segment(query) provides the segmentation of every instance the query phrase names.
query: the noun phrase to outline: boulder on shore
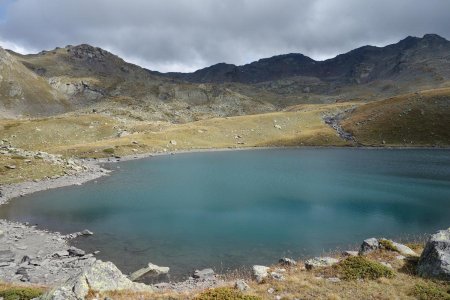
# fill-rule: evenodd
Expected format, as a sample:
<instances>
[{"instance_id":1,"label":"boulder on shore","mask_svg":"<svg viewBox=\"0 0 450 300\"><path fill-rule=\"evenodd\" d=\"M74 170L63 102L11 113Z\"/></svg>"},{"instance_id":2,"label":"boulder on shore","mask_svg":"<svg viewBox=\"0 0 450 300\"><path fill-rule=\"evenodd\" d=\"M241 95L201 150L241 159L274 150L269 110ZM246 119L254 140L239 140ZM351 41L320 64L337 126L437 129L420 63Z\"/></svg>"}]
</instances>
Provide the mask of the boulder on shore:
<instances>
[{"instance_id":1,"label":"boulder on shore","mask_svg":"<svg viewBox=\"0 0 450 300\"><path fill-rule=\"evenodd\" d=\"M297 263L294 259L290 258L288 258L284 257L279 260L279 263L286 266L296 266L297 264Z\"/></svg>"},{"instance_id":2,"label":"boulder on shore","mask_svg":"<svg viewBox=\"0 0 450 300\"><path fill-rule=\"evenodd\" d=\"M264 280L268 275L269 267L258 265L254 265L253 268L253 275L257 283L262 283Z\"/></svg>"},{"instance_id":3,"label":"boulder on shore","mask_svg":"<svg viewBox=\"0 0 450 300\"><path fill-rule=\"evenodd\" d=\"M211 268L207 268L207 269L200 270L196 270L193 275L193 278L202 280L206 279L213 278L215 274L213 270Z\"/></svg>"},{"instance_id":4,"label":"boulder on shore","mask_svg":"<svg viewBox=\"0 0 450 300\"><path fill-rule=\"evenodd\" d=\"M93 265L85 269L77 276L69 280L61 286L56 288L37 299L46 300L75 300L84 299L88 294L89 290L94 290L100 292L119 290L150 291L153 291L153 288L144 284L139 283L135 283L130 280L111 262L104 262L97 260Z\"/></svg>"},{"instance_id":5,"label":"boulder on shore","mask_svg":"<svg viewBox=\"0 0 450 300\"><path fill-rule=\"evenodd\" d=\"M365 240L364 240L361 246L359 251L359 255L364 255L374 251L380 248L380 246L379 241L375 238L370 238Z\"/></svg>"},{"instance_id":6,"label":"boulder on shore","mask_svg":"<svg viewBox=\"0 0 450 300\"><path fill-rule=\"evenodd\" d=\"M170 271L170 267L162 267L148 262L148 266L144 268L138 270L132 273L129 277L130 281L134 281L149 273L153 274L157 276L158 275L166 274Z\"/></svg>"},{"instance_id":7,"label":"boulder on shore","mask_svg":"<svg viewBox=\"0 0 450 300\"><path fill-rule=\"evenodd\" d=\"M417 272L419 276L426 277L430 277L437 278L445 280L450 281L450 228L448 229L439 231L431 236L427 242L425 248L420 257L417 268Z\"/></svg>"}]
</instances>

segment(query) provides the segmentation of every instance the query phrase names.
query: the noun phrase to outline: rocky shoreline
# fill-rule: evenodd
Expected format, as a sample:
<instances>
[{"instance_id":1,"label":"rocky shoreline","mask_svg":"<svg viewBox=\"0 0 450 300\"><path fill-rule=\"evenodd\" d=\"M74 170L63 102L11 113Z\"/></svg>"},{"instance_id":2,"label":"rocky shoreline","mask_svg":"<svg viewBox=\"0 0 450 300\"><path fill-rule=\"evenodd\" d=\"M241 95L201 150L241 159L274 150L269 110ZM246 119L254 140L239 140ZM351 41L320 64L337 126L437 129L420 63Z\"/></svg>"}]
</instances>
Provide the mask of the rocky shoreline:
<instances>
[{"instance_id":1,"label":"rocky shoreline","mask_svg":"<svg viewBox=\"0 0 450 300\"><path fill-rule=\"evenodd\" d=\"M69 283L83 275L86 271L95 268L108 268L132 288L134 283L128 277L124 275L111 263L104 263L95 258L95 253L86 253L82 250L70 246L70 240L74 238L88 238L89 233L77 233L66 235L56 232L40 230L32 226L0 219L0 278L5 281L13 283L27 283L43 285L53 287ZM103 164L150 157L154 156L196 152L196 151L180 151L172 153L155 153L103 159L77 160L76 164L82 167L76 172L56 178L48 178L43 180L0 186L0 206L14 198L40 191L72 185L80 185L86 182L108 175L111 171L102 167ZM155 291L159 290L179 292L197 290L224 285L225 281L211 271L203 270L206 276L193 276L184 282L166 283L155 284L151 286L139 285L145 289ZM196 150L200 152L247 150L251 150L256 148L237 148L235 149L214 149ZM270 276L283 276L280 272L276 272Z\"/></svg>"},{"instance_id":2,"label":"rocky shoreline","mask_svg":"<svg viewBox=\"0 0 450 300\"><path fill-rule=\"evenodd\" d=\"M58 232L38 229L31 225L0 219L0 279L7 283L36 284L51 287L58 287L63 290L66 285L77 281L80 277L84 276L87 270L102 270L114 277L108 279L116 279L123 283L122 288L135 289L143 291L171 291L182 292L203 289L223 285L224 281L215 274L209 272L204 276L193 276L182 282L159 283L152 286L133 282L112 263L99 260L95 257L95 253L87 253L83 250L70 246L70 240L77 238L88 238L92 233L88 230L64 235ZM89 160L77 160L77 164L82 166L77 172L59 177L0 186L0 206L17 197L21 197L36 192L73 185L80 185L86 182L108 175L111 171L102 167L101 164L137 159L157 155L166 155L170 153L157 153L130 157ZM70 291L50 299L73 299Z\"/></svg>"}]
</instances>

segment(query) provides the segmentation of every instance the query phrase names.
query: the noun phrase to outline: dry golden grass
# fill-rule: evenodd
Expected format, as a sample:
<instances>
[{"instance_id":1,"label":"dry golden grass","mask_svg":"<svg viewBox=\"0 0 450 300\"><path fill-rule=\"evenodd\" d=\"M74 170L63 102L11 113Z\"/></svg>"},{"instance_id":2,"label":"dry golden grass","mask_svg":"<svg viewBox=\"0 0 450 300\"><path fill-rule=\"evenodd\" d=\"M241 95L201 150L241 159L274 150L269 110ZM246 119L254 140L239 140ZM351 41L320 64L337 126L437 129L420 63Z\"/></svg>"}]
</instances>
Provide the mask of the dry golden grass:
<instances>
[{"instance_id":1,"label":"dry golden grass","mask_svg":"<svg viewBox=\"0 0 450 300\"><path fill-rule=\"evenodd\" d=\"M0 184L9 184L27 181L43 179L43 178L58 175L63 175L65 169L64 166L52 164L41 159L29 158L30 162L27 162L24 158L19 158L2 155L0 155ZM10 169L6 166L15 166L15 169Z\"/></svg>"},{"instance_id":2,"label":"dry golden grass","mask_svg":"<svg viewBox=\"0 0 450 300\"><path fill-rule=\"evenodd\" d=\"M450 146L450 88L444 88L403 95L379 101L371 102L364 105L360 106L346 119L342 123L343 128L352 133L360 144L379 146L384 144L394 146Z\"/></svg>"},{"instance_id":3,"label":"dry golden grass","mask_svg":"<svg viewBox=\"0 0 450 300\"><path fill-rule=\"evenodd\" d=\"M236 148L274 146L344 146L349 144L341 139L334 130L324 123L322 118L326 114L332 114L349 108L355 104L349 103L325 105L305 105L295 108L290 111L225 118L217 118L182 124L172 124L164 122L153 122L122 120L107 116L92 114L77 115L71 114L50 118L31 120L6 120L0 121L0 138L7 138L13 146L30 150L39 150L71 156L90 157L105 157L113 155L125 155L154 152L199 149L222 148ZM122 130L126 130L130 135L122 137L117 136ZM176 141L176 145L169 142Z\"/></svg>"}]
</instances>

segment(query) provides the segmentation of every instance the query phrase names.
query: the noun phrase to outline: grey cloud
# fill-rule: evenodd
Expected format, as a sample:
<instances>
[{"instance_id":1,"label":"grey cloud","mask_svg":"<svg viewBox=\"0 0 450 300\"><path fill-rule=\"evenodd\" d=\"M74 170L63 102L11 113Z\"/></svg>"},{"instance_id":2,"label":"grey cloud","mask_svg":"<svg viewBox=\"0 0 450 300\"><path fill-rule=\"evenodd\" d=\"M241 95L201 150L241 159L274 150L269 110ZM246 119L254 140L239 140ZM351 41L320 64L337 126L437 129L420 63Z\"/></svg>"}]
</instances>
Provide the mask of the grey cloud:
<instances>
[{"instance_id":1,"label":"grey cloud","mask_svg":"<svg viewBox=\"0 0 450 300\"><path fill-rule=\"evenodd\" d=\"M450 38L450 0L364 0L228 0L224 1L206 0L129 0L125 1L107 0L0 0L0 5L7 5L0 24L0 41L8 45L15 45L17 49L36 51L72 44L89 43L109 50L129 60L151 69L164 71L191 70L220 62L243 64L264 57L291 52L299 52L321 60L366 44L383 45L394 42L409 35L421 36L426 33L435 33Z\"/></svg>"}]
</instances>

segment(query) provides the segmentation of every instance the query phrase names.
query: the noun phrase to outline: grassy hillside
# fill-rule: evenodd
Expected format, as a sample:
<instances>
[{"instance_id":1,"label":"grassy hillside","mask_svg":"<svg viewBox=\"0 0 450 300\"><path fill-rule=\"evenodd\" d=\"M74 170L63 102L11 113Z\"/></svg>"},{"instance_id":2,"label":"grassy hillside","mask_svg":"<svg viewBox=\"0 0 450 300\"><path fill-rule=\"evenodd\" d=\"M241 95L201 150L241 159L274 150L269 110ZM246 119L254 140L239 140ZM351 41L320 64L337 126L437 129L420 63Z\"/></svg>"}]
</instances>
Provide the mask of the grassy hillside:
<instances>
[{"instance_id":1,"label":"grassy hillside","mask_svg":"<svg viewBox=\"0 0 450 300\"><path fill-rule=\"evenodd\" d=\"M57 117L31 120L0 120L0 138L5 139L13 146L28 150L39 150L71 156L94 157L140 153L197 149L270 146L333 145L341 146L348 144L341 140L334 130L324 123L323 115L331 115L354 106L350 103L327 105L304 105L296 107L289 111L255 115L221 118L216 118L183 124L173 124L165 122L156 122L138 121L97 114L69 114Z\"/></svg>"},{"instance_id":2,"label":"grassy hillside","mask_svg":"<svg viewBox=\"0 0 450 300\"><path fill-rule=\"evenodd\" d=\"M344 129L353 134L358 142L364 145L370 145L379 146L383 145L402 146L446 146L450 145L450 88L445 88L414 93L399 96L379 101L369 103L359 106L349 117L342 121L342 125Z\"/></svg>"},{"instance_id":3,"label":"grassy hillside","mask_svg":"<svg viewBox=\"0 0 450 300\"><path fill-rule=\"evenodd\" d=\"M71 106L64 95L53 89L47 81L29 70L19 62L11 55L0 47L0 117L16 117L19 115L25 115L29 114L45 116L46 115L51 115L67 111Z\"/></svg>"}]
</instances>

